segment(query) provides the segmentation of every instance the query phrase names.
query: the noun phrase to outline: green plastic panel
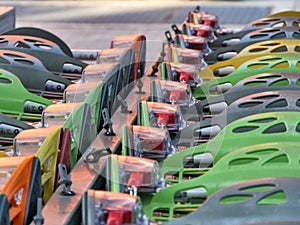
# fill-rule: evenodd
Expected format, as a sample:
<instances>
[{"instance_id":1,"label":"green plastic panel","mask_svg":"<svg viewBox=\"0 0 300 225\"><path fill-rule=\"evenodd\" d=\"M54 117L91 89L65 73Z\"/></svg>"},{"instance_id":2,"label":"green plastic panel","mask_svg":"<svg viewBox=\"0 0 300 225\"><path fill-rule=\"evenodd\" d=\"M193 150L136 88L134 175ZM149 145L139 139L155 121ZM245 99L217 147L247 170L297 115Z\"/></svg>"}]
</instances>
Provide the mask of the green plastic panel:
<instances>
[{"instance_id":1,"label":"green plastic panel","mask_svg":"<svg viewBox=\"0 0 300 225\"><path fill-rule=\"evenodd\" d=\"M12 50L6 50L0 49L0 68L4 69L16 75L21 81L24 87L28 89L31 92L36 93L40 95L44 95L48 92L57 94L58 96L62 98L62 94L65 88L73 82L69 80L54 74L48 71L40 60L29 54L24 53Z\"/></svg>"},{"instance_id":2,"label":"green plastic panel","mask_svg":"<svg viewBox=\"0 0 300 225\"><path fill-rule=\"evenodd\" d=\"M120 192L120 179L119 170L118 156L113 154L106 160L110 160L110 163L108 164L110 168L110 177L108 177L110 184L110 190L108 191L115 192Z\"/></svg>"},{"instance_id":3,"label":"green plastic panel","mask_svg":"<svg viewBox=\"0 0 300 225\"><path fill-rule=\"evenodd\" d=\"M299 172L300 166L299 158L300 158L299 144L291 142L278 142L274 143L263 143L259 145L254 145L240 149L225 156L207 173L194 179L184 181L180 183L168 187L155 194L152 198L150 203L144 207L146 214L151 218L157 220L169 220L173 218L174 212L180 213L180 211L185 214L193 211L201 205L201 202L193 203L188 200L184 203L178 204L174 201L176 194L196 188L205 188L208 197L217 191L229 186L245 181L270 177L292 177L299 178L300 176ZM165 209L169 207L168 218L160 217L153 217L153 212L161 209Z\"/></svg>"},{"instance_id":4,"label":"green plastic panel","mask_svg":"<svg viewBox=\"0 0 300 225\"><path fill-rule=\"evenodd\" d=\"M198 173L203 169L195 168L185 168L184 162L187 157L194 157L206 153L210 153L212 156L215 163L227 154L240 148L257 144L266 143L277 141L286 141L299 143L300 137L300 112L272 112L268 113L256 114L235 121L226 126L221 132L207 143L188 148L168 157L161 166L161 170L163 177L167 174L178 174L179 180L173 182L180 182L184 174L193 173Z\"/></svg>"},{"instance_id":5,"label":"green plastic panel","mask_svg":"<svg viewBox=\"0 0 300 225\"><path fill-rule=\"evenodd\" d=\"M91 134L94 133L93 128L91 122L91 117L89 117L91 113L89 104L84 102L83 102L76 108L75 108L64 123L62 128L67 128L70 130L71 136L71 167L72 169L75 165L78 159L79 153L84 153L87 148L91 143L91 138L92 138Z\"/></svg>"},{"instance_id":6,"label":"green plastic panel","mask_svg":"<svg viewBox=\"0 0 300 225\"><path fill-rule=\"evenodd\" d=\"M141 104L141 112L142 114L141 119L142 117L141 125L144 126L150 126L150 122L148 109L147 102L143 101L139 104Z\"/></svg>"},{"instance_id":7,"label":"green plastic panel","mask_svg":"<svg viewBox=\"0 0 300 225\"><path fill-rule=\"evenodd\" d=\"M13 74L5 70L0 69L0 100L1 104L0 108L0 112L11 115L19 120L38 121L41 119L41 114L44 108L49 105L54 104L54 102L45 98L36 95L27 91L24 87L19 79ZM28 102L27 106L24 105Z\"/></svg>"},{"instance_id":8,"label":"green plastic panel","mask_svg":"<svg viewBox=\"0 0 300 225\"><path fill-rule=\"evenodd\" d=\"M268 55L256 58L256 59L248 61L242 64L238 69L226 76L216 79L209 81L198 87L192 89L193 96L198 99L204 99L209 97L213 95L220 95L222 91L216 91L220 85L225 85L233 86L239 81L250 76L263 73L274 72L300 72L300 55L293 53L287 53L285 54L280 54Z\"/></svg>"},{"instance_id":9,"label":"green plastic panel","mask_svg":"<svg viewBox=\"0 0 300 225\"><path fill-rule=\"evenodd\" d=\"M218 72L227 67L231 67L233 71L234 70L240 67L244 63L250 60L254 60L256 58L267 55L279 54L294 53L299 53L300 49L300 45L299 40L272 40L266 41L256 43L249 46L245 48L234 57L230 59L220 62L211 65L207 67L200 71L200 77L206 80L210 80L226 76L226 73Z\"/></svg>"},{"instance_id":10,"label":"green plastic panel","mask_svg":"<svg viewBox=\"0 0 300 225\"><path fill-rule=\"evenodd\" d=\"M99 82L99 83L94 89L90 91L87 97L85 98L84 102L88 103L90 105L91 109L92 123L91 125L93 133L92 134L92 140L94 140L95 139L97 134L98 120L99 116L103 116L101 115L100 114L100 109L101 99L103 87L103 83L101 82Z\"/></svg>"}]
</instances>

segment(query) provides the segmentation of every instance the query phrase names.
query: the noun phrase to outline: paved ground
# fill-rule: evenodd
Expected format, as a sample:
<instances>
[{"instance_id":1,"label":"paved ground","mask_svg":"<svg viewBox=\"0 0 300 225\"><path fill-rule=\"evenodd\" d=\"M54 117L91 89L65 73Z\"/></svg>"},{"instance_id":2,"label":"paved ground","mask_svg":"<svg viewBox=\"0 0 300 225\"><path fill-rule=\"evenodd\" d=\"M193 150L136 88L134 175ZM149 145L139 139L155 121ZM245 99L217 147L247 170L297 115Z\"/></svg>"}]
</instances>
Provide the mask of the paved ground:
<instances>
[{"instance_id":1,"label":"paved ground","mask_svg":"<svg viewBox=\"0 0 300 225\"><path fill-rule=\"evenodd\" d=\"M166 30L170 30L170 25L174 23L180 24L187 15L188 10L192 10L196 5L200 4L202 8L213 14L218 15L221 25L235 29L239 29L249 22L256 19L264 17L271 13L286 10L295 10L300 9L300 1L294 0L288 0L282 1L274 0L258 1L260 0L236 1L180 1L176 0L160 1L151 1L147 0L141 1L111 1L105 0L91 1L87 0L75 1L18 1L11 0L7 1L0 1L0 5L12 5L16 7L16 27L29 26L37 27L45 29L59 36L63 40L72 48L101 49L108 48L110 40L115 36L120 35L142 33L146 35L148 42L148 53L147 57L149 61L153 60L157 55L161 47L161 41L165 40L164 33Z\"/></svg>"}]
</instances>

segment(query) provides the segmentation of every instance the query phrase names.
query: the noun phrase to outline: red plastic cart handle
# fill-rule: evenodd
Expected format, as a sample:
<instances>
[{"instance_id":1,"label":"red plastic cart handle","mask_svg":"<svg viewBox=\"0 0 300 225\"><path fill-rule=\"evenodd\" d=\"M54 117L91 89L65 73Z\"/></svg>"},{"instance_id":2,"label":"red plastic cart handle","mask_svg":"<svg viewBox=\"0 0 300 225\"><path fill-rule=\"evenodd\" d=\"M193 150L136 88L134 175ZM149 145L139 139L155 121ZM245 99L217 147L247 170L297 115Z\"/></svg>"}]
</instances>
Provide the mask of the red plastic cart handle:
<instances>
[{"instance_id":1,"label":"red plastic cart handle","mask_svg":"<svg viewBox=\"0 0 300 225\"><path fill-rule=\"evenodd\" d=\"M208 30L197 30L196 32L196 36L200 36L203 37L208 38L210 34Z\"/></svg>"},{"instance_id":2,"label":"red plastic cart handle","mask_svg":"<svg viewBox=\"0 0 300 225\"><path fill-rule=\"evenodd\" d=\"M157 126L163 125L167 125L169 120L169 115L167 114L160 113L158 119L157 124L159 125Z\"/></svg>"},{"instance_id":3,"label":"red plastic cart handle","mask_svg":"<svg viewBox=\"0 0 300 225\"><path fill-rule=\"evenodd\" d=\"M131 221L131 216L131 212L128 212L120 210L115 211L111 210L110 209L108 218L106 224L107 225L121 225L125 223L130 223ZM130 214L130 215L126 215L129 214Z\"/></svg>"},{"instance_id":4,"label":"red plastic cart handle","mask_svg":"<svg viewBox=\"0 0 300 225\"><path fill-rule=\"evenodd\" d=\"M178 102L180 100L181 92L176 90L172 90L171 92L170 90L169 101L172 102Z\"/></svg>"},{"instance_id":5,"label":"red plastic cart handle","mask_svg":"<svg viewBox=\"0 0 300 225\"><path fill-rule=\"evenodd\" d=\"M128 187L130 188L134 186L134 187L139 188L141 185L143 181L143 173L137 172L131 172L128 182Z\"/></svg>"},{"instance_id":6,"label":"red plastic cart handle","mask_svg":"<svg viewBox=\"0 0 300 225\"><path fill-rule=\"evenodd\" d=\"M187 83L189 80L189 74L186 72L180 72L179 81L182 83Z\"/></svg>"}]
</instances>

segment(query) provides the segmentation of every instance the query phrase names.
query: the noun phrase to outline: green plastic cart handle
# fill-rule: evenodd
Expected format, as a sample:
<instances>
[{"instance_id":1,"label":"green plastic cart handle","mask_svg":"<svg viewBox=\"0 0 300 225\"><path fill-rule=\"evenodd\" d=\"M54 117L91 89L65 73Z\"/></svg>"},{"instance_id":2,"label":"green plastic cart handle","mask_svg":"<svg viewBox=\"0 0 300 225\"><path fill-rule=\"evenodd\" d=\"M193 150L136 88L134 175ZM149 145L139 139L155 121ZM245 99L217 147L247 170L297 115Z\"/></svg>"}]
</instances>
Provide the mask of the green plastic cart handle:
<instances>
[{"instance_id":1,"label":"green plastic cart handle","mask_svg":"<svg viewBox=\"0 0 300 225\"><path fill-rule=\"evenodd\" d=\"M127 155L127 150L128 144L127 140L128 136L128 129L127 125L123 125L125 126L122 126L122 149L121 151L122 155Z\"/></svg>"},{"instance_id":2,"label":"green plastic cart handle","mask_svg":"<svg viewBox=\"0 0 300 225\"><path fill-rule=\"evenodd\" d=\"M48 91L57 93L62 95L65 88L73 82L69 80L54 74L48 71L44 66L40 60L31 55L13 50L6 50L0 49L0 55L1 59L0 64L0 68L7 70L16 75L21 81L24 87L30 91L36 93L43 94ZM51 83L47 85L47 82Z\"/></svg>"},{"instance_id":3,"label":"green plastic cart handle","mask_svg":"<svg viewBox=\"0 0 300 225\"><path fill-rule=\"evenodd\" d=\"M109 179L110 185L110 190L108 191L115 192L120 192L120 182L119 171L118 156L113 154L114 155L109 156L108 160L110 160L110 165L109 163L110 170L109 175L110 173L110 176L106 178Z\"/></svg>"},{"instance_id":4,"label":"green plastic cart handle","mask_svg":"<svg viewBox=\"0 0 300 225\"><path fill-rule=\"evenodd\" d=\"M287 40L283 39L285 40L268 40L264 41L256 42L254 44L248 43L240 43L233 45L225 47L219 48L210 54L206 56L205 57L204 59L207 64L213 66L213 64L215 64L219 62L223 62L240 56L242 52L246 53L249 50L249 56L261 55L265 50L271 49L273 53L278 53L287 52L287 48L286 50L283 45L282 47L278 46L283 42L282 44L288 43L289 41L293 42L298 40L296 40L291 39ZM298 45L299 42L294 45L294 47ZM267 43L271 43L268 47ZM244 57L248 55L243 54ZM274 47L273 49L273 45L274 43Z\"/></svg>"},{"instance_id":5,"label":"green plastic cart handle","mask_svg":"<svg viewBox=\"0 0 300 225\"><path fill-rule=\"evenodd\" d=\"M23 86L20 80L13 74L5 70L0 69L0 112L11 115L19 120L39 121L41 118L41 114L44 108L55 103L52 101L44 98L31 93L26 90ZM28 103L26 107L25 105L26 101ZM36 113L27 113L31 111Z\"/></svg>"},{"instance_id":6,"label":"green plastic cart handle","mask_svg":"<svg viewBox=\"0 0 300 225\"><path fill-rule=\"evenodd\" d=\"M300 47L299 40L267 40L269 41L264 41L253 44L243 48L236 56L230 59L213 64L207 67L200 71L200 77L206 80L210 80L215 79L226 76L228 72L229 74L238 68L244 63L250 60L253 60L259 57L268 55L293 53L297 54L300 50L296 51ZM235 49L235 45L231 47L233 49L226 49L230 51L238 52L239 49ZM231 69L227 72L220 72L227 68ZM222 54L226 51L222 48L219 50L224 50ZM238 48L241 44L237 44Z\"/></svg>"},{"instance_id":7,"label":"green plastic cart handle","mask_svg":"<svg viewBox=\"0 0 300 225\"><path fill-rule=\"evenodd\" d=\"M91 120L91 111L90 106L88 103L82 102L80 105L75 108L64 123L62 128L67 128L70 130L71 136L71 167L72 169L75 165L78 159L79 153L83 154L94 139L92 139L92 133L94 133L92 125L90 122Z\"/></svg>"},{"instance_id":8,"label":"green plastic cart handle","mask_svg":"<svg viewBox=\"0 0 300 225\"><path fill-rule=\"evenodd\" d=\"M200 142L204 142L208 141L216 135L230 123L242 118L252 115L262 113L272 112L287 111L293 111L300 112L300 108L298 107L299 101L300 91L298 87L298 90L270 91L265 91L243 97L243 98L238 99L226 107L223 112L210 118L206 118L183 128L179 131L173 139L173 143L176 147L181 142L186 143L190 142L189 146L193 146L199 144Z\"/></svg>"},{"instance_id":9,"label":"green plastic cart handle","mask_svg":"<svg viewBox=\"0 0 300 225\"><path fill-rule=\"evenodd\" d=\"M141 114L142 112L141 120L142 118L141 125L144 126L150 126L150 122L148 109L147 102L145 101L143 101L139 104L141 104Z\"/></svg>"},{"instance_id":10,"label":"green plastic cart handle","mask_svg":"<svg viewBox=\"0 0 300 225\"><path fill-rule=\"evenodd\" d=\"M162 80L166 80L167 69L166 66L166 62L162 62L161 65L160 69L161 71L161 78Z\"/></svg>"},{"instance_id":11,"label":"green plastic cart handle","mask_svg":"<svg viewBox=\"0 0 300 225\"><path fill-rule=\"evenodd\" d=\"M245 181L270 177L291 177L300 178L299 168L300 170L299 157L300 159L299 144L294 142L289 142L288 140L285 142L277 142L263 143L259 145L254 145L237 150L225 156L207 173L194 179L183 181L179 184L175 184L166 188L155 194L152 198L150 203L144 207L146 214L151 218L156 220L167 219L165 218L161 218L153 217L153 212L162 209L170 208L168 221L173 218L174 212L180 213L180 211L185 213L194 211L194 209L199 207L200 203L195 204L191 203L183 204L185 203L178 204L174 203L175 194L197 188L205 188L208 197L217 191L229 186Z\"/></svg>"},{"instance_id":12,"label":"green plastic cart handle","mask_svg":"<svg viewBox=\"0 0 300 225\"><path fill-rule=\"evenodd\" d=\"M300 60L299 61L300 56L299 53L295 54L296 53L287 53L285 54L275 54L271 56L270 55L259 57L253 60L248 61L242 64L238 69L226 76L216 79L209 81L198 87L192 89L193 96L198 99L204 99L214 95L219 95L225 92L233 86L239 81L250 76L263 73L280 72L300 72L299 64ZM231 87L225 89L227 90L222 90L223 85ZM215 93L215 90L220 90Z\"/></svg>"},{"instance_id":13,"label":"green plastic cart handle","mask_svg":"<svg viewBox=\"0 0 300 225\"><path fill-rule=\"evenodd\" d=\"M100 113L100 104L102 103L101 99L103 88L103 83L101 82L99 82L99 84L89 92L88 96L85 98L84 102L88 103L90 105L91 109L92 123L91 125L93 133L92 134L92 140L94 140L96 138L98 125L98 120L99 116L103 116Z\"/></svg>"},{"instance_id":14,"label":"green plastic cart handle","mask_svg":"<svg viewBox=\"0 0 300 225\"><path fill-rule=\"evenodd\" d=\"M227 154L240 148L257 144L266 143L277 141L288 142L286 141L299 143L300 137L300 112L272 112L268 113L256 114L235 121L226 126L221 132L207 143L185 149L165 159L161 166L161 172L163 177L167 174L179 174L179 177L183 177L183 174L198 171L201 169L193 168L184 168L184 160L188 157L193 157L196 155L201 155L205 153L209 153L213 156L214 164Z\"/></svg>"},{"instance_id":15,"label":"green plastic cart handle","mask_svg":"<svg viewBox=\"0 0 300 225\"><path fill-rule=\"evenodd\" d=\"M299 90L299 85L296 83L299 79L299 73L287 72L278 72L276 73L264 73L256 75L251 76L241 80L237 83L230 89L222 95L214 96L197 102L189 107L185 112L184 117L187 121L195 118L204 119L205 117L209 117L209 115L216 115L220 113L225 110L227 106L228 106L238 99L242 98L249 95L267 91L280 91Z\"/></svg>"}]
</instances>

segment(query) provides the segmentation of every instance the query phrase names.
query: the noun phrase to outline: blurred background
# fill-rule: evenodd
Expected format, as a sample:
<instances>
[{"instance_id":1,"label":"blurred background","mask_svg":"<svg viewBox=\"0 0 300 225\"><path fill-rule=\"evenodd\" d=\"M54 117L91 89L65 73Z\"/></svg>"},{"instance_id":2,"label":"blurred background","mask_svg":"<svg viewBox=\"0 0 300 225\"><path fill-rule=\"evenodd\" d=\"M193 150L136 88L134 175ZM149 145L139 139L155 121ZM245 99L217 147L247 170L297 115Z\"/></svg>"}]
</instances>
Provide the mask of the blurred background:
<instances>
[{"instance_id":1,"label":"blurred background","mask_svg":"<svg viewBox=\"0 0 300 225\"><path fill-rule=\"evenodd\" d=\"M294 0L289 0L281 1L275 0L215 1L203 1L171 0L161 1L157 0L127 1L117 1L99 0L95 1L85 0L69 1L71 0L59 1L48 0L42 1L35 0L27 1L22 1L9 0L5 1L0 1L0 5L6 6L9 5L15 7L15 27L31 26L42 28L54 33L62 39L71 49L104 49L109 47L110 41L113 37L120 35L133 34L141 33L146 35L148 48L147 55L147 60L151 61L155 59L159 52L161 47L161 42L165 40L164 32L171 29L171 24L180 24L187 15L187 12L193 9L198 5L204 10L219 17L219 21L222 26L238 30L251 21L261 18L275 12L287 10L295 10L300 9L300 1Z\"/></svg>"}]
</instances>

